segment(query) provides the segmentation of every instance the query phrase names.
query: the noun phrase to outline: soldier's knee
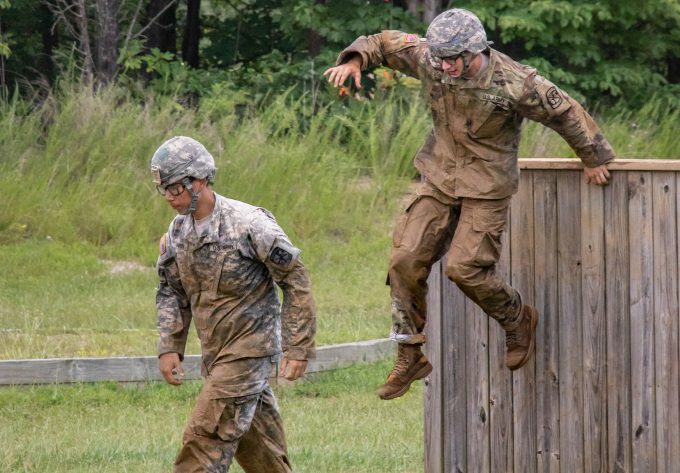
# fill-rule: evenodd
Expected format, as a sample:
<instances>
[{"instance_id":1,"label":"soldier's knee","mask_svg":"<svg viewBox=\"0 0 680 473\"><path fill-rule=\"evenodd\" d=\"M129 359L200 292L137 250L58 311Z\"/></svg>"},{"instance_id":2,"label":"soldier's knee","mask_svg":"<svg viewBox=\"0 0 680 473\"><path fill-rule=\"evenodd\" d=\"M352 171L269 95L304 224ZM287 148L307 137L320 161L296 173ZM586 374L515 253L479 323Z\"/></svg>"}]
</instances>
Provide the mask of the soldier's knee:
<instances>
[{"instance_id":1,"label":"soldier's knee","mask_svg":"<svg viewBox=\"0 0 680 473\"><path fill-rule=\"evenodd\" d=\"M418 263L417 260L412 253L405 251L394 251L390 260L389 270L391 274L409 275L415 273L418 267Z\"/></svg>"},{"instance_id":2,"label":"soldier's knee","mask_svg":"<svg viewBox=\"0 0 680 473\"><path fill-rule=\"evenodd\" d=\"M450 280L459 285L465 285L474 279L480 269L460 261L455 261L446 264L444 269L445 273Z\"/></svg>"}]
</instances>

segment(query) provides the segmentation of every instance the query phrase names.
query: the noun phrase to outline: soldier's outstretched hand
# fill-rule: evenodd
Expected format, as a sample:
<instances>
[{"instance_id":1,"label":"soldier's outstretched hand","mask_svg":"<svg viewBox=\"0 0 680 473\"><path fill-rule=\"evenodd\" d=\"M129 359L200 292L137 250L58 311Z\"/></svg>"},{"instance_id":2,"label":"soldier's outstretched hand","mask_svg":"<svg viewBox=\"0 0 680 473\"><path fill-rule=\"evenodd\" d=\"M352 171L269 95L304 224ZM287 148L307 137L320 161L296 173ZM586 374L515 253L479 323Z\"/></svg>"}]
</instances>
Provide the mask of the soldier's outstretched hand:
<instances>
[{"instance_id":1,"label":"soldier's outstretched hand","mask_svg":"<svg viewBox=\"0 0 680 473\"><path fill-rule=\"evenodd\" d=\"M610 178L610 174L607 168L606 164L605 164L592 168L585 167L584 171L586 183L594 183L599 185L603 185L608 184L608 179Z\"/></svg>"},{"instance_id":2,"label":"soldier's outstretched hand","mask_svg":"<svg viewBox=\"0 0 680 473\"><path fill-rule=\"evenodd\" d=\"M178 353L171 352L169 353L165 353L159 357L159 366L161 373L168 384L176 385L181 385L184 374Z\"/></svg>"},{"instance_id":3,"label":"soldier's outstretched hand","mask_svg":"<svg viewBox=\"0 0 680 473\"><path fill-rule=\"evenodd\" d=\"M352 77L357 88L361 88L361 58L355 57L343 64L327 69L323 74L334 87L341 85L350 77Z\"/></svg>"}]
</instances>

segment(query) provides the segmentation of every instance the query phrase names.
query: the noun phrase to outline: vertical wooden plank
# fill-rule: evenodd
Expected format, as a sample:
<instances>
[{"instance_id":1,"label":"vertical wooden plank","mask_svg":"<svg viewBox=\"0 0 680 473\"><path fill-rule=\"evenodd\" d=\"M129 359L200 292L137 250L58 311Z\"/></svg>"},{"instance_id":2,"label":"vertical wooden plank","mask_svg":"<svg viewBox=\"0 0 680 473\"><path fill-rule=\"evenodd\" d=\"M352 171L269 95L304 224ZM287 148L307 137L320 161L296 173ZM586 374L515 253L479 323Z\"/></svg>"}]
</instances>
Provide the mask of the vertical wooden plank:
<instances>
[{"instance_id":1,"label":"vertical wooden plank","mask_svg":"<svg viewBox=\"0 0 680 473\"><path fill-rule=\"evenodd\" d=\"M658 172L653 175L653 188L654 278L654 312L655 316L654 329L656 389L657 471L678 471L680 458L680 406L678 402L678 318L678 279L676 263L678 259L677 240L676 204L677 194L675 174L670 172Z\"/></svg>"},{"instance_id":2,"label":"vertical wooden plank","mask_svg":"<svg viewBox=\"0 0 680 473\"><path fill-rule=\"evenodd\" d=\"M488 315L478 306L467 298L466 303L467 331L466 356L467 376L466 380L467 394L467 449L468 471L486 473L490 472L489 457L489 403L488 378L489 374L488 365Z\"/></svg>"},{"instance_id":3,"label":"vertical wooden plank","mask_svg":"<svg viewBox=\"0 0 680 473\"><path fill-rule=\"evenodd\" d=\"M441 334L446 328L442 318L441 263L437 262L433 267L428 281L429 287L427 300L428 304L427 324L425 329L427 340L424 351L433 365L433 370L426 381L424 398L425 406L424 418L425 464L425 473L445 473L443 467L443 453L445 446L443 436L443 399L441 387L442 379L446 368L442 359Z\"/></svg>"},{"instance_id":4,"label":"vertical wooden plank","mask_svg":"<svg viewBox=\"0 0 680 473\"><path fill-rule=\"evenodd\" d=\"M583 333L584 431L584 459L585 471L598 472L608 471L607 417L606 360L605 270L604 249L604 194L602 186L583 184L581 188L581 226L582 292Z\"/></svg>"},{"instance_id":5,"label":"vertical wooden plank","mask_svg":"<svg viewBox=\"0 0 680 473\"><path fill-rule=\"evenodd\" d=\"M491 472L513 473L513 441L512 392L512 375L505 365L505 330L495 321L489 320L489 394L490 426L490 468ZM510 227L502 236L502 250L498 268L501 275L507 282L511 283L510 276Z\"/></svg>"},{"instance_id":6,"label":"vertical wooden plank","mask_svg":"<svg viewBox=\"0 0 680 473\"><path fill-rule=\"evenodd\" d=\"M559 287L559 360L560 384L560 457L562 470L566 472L584 471L583 446L583 360L581 264L580 202L575 196L580 196L581 173L573 171L562 171L557 182L558 228L558 272L560 276Z\"/></svg>"},{"instance_id":7,"label":"vertical wooden plank","mask_svg":"<svg viewBox=\"0 0 680 473\"><path fill-rule=\"evenodd\" d=\"M656 470L656 445L654 379L654 320L652 275L654 270L653 237L652 173L630 172L627 179L629 212L627 219L630 259L629 279L630 291L630 343L627 347L628 338L614 339L620 329L625 330L623 323L627 319L619 313L612 313L612 317L620 320L612 334L609 351L610 363L619 361L615 355L630 350L630 398L622 398L621 383L626 379L620 379L617 386L608 385L612 396L616 395L620 404L616 409L627 409L630 404L631 422L627 426L622 423L615 426L610 419L610 443L615 432L620 436L616 446L617 460L614 472L644 472ZM608 300L615 311L621 298L614 294L610 295L608 289ZM633 446L631 454L622 449L628 442ZM620 278L621 274L613 273L608 276L612 280ZM616 415L610 403L609 416ZM615 239L615 228L608 232ZM614 349L624 342L621 351ZM607 241L608 246L614 243ZM612 195L612 199L619 197Z\"/></svg>"},{"instance_id":8,"label":"vertical wooden plank","mask_svg":"<svg viewBox=\"0 0 680 473\"><path fill-rule=\"evenodd\" d=\"M534 271L534 228L533 205L533 181L530 173L523 172L520 176L519 192L513 198L510 222L512 236L510 252L512 256L511 269L511 276L513 287L521 293L525 304L533 305ZM513 373L514 465L515 472L534 473L537 465L535 392L535 355L524 367Z\"/></svg>"},{"instance_id":9,"label":"vertical wooden plank","mask_svg":"<svg viewBox=\"0 0 680 473\"><path fill-rule=\"evenodd\" d=\"M607 408L608 456L609 472L618 473L637 471L632 469L630 406L630 353L629 284L630 278L628 230L628 188L627 173L623 171L612 172L611 180L606 190L604 199L605 211L605 242L606 292L607 358L607 387L608 399Z\"/></svg>"},{"instance_id":10,"label":"vertical wooden plank","mask_svg":"<svg viewBox=\"0 0 680 473\"><path fill-rule=\"evenodd\" d=\"M445 327L442 331L443 362L446 366L446 374L443 380L443 407L444 417L443 421L444 439L444 472L449 473L462 473L468 471L466 454L467 448L467 427L466 416L467 402L466 389L467 379L465 350L466 344L466 327L465 295L451 282L444 276L442 283L443 293L442 315Z\"/></svg>"},{"instance_id":11,"label":"vertical wooden plank","mask_svg":"<svg viewBox=\"0 0 680 473\"><path fill-rule=\"evenodd\" d=\"M534 197L533 201L535 224L534 244L535 248L535 275L534 302L540 318L537 330L536 363L537 472L560 473L559 405L558 348L558 285L560 278L557 266L557 177L562 172L535 170L534 175Z\"/></svg>"}]
</instances>

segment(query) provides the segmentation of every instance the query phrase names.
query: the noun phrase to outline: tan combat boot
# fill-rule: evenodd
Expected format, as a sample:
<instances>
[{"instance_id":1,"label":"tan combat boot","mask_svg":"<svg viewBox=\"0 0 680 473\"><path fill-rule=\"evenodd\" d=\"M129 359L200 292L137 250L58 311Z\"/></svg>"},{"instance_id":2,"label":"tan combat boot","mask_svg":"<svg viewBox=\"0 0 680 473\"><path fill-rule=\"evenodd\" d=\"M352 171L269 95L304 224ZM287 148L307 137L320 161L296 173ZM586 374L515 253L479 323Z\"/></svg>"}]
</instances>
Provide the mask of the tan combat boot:
<instances>
[{"instance_id":1,"label":"tan combat boot","mask_svg":"<svg viewBox=\"0 0 680 473\"><path fill-rule=\"evenodd\" d=\"M510 330L506 330L506 366L511 370L516 370L522 367L529 359L535 348L535 336L538 319L538 312L532 307L527 305L523 305L520 315L520 321L516 328Z\"/></svg>"},{"instance_id":2,"label":"tan combat boot","mask_svg":"<svg viewBox=\"0 0 680 473\"><path fill-rule=\"evenodd\" d=\"M378 393L380 398L384 400L390 400L401 396L406 393L414 381L425 377L430 374L433 368L421 350L420 345L403 344L399 344L397 356L394 367L388 377L386 383L379 388Z\"/></svg>"}]
</instances>

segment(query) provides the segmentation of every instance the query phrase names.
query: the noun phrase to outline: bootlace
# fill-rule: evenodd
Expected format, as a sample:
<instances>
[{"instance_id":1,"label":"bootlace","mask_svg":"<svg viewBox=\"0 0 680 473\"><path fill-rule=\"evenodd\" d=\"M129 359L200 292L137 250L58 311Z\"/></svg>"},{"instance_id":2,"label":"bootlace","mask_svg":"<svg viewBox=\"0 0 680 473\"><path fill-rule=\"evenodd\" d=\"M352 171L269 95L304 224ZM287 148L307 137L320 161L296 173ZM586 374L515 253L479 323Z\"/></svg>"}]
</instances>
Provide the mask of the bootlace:
<instances>
[{"instance_id":1,"label":"bootlace","mask_svg":"<svg viewBox=\"0 0 680 473\"><path fill-rule=\"evenodd\" d=\"M527 335L523 329L524 320L520 325L513 330L506 332L506 347L510 348L515 347L522 347L527 344Z\"/></svg>"},{"instance_id":2,"label":"bootlace","mask_svg":"<svg viewBox=\"0 0 680 473\"><path fill-rule=\"evenodd\" d=\"M405 373L410 365L408 357L404 349L400 346L398 350L398 354L397 359L391 373L392 374L396 375Z\"/></svg>"}]
</instances>

